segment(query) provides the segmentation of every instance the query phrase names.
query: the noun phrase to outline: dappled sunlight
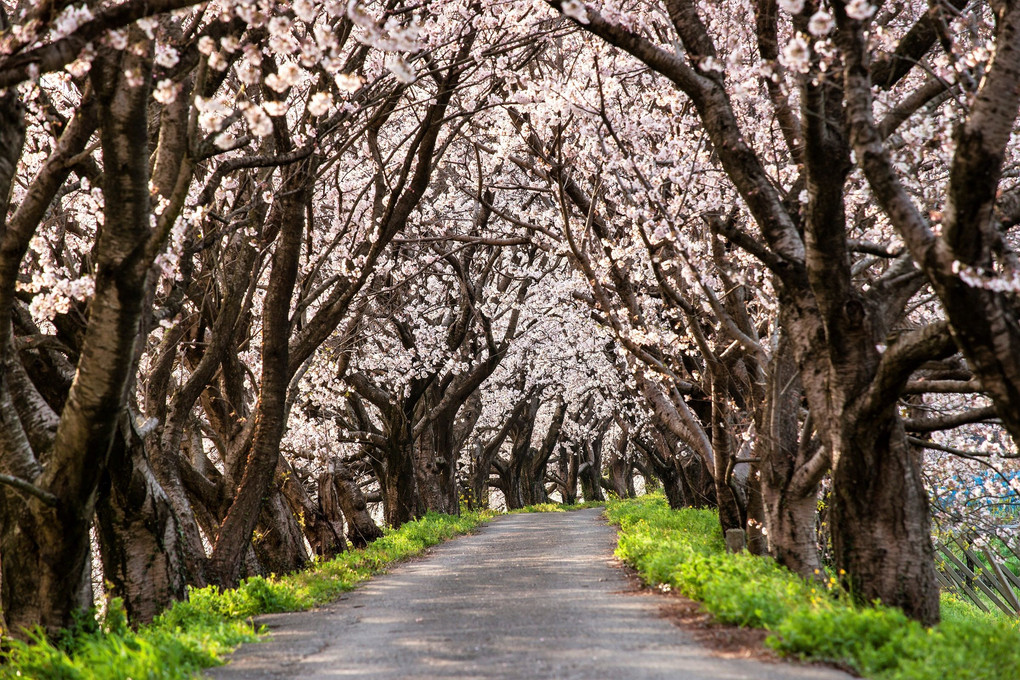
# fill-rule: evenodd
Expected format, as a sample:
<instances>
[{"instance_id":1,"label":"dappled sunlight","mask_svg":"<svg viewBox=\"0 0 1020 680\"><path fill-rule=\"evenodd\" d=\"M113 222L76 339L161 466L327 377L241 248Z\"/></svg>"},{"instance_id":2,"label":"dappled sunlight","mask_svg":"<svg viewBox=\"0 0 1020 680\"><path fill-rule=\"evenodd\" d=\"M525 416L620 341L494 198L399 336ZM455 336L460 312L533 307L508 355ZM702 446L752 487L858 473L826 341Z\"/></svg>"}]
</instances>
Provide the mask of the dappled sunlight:
<instances>
[{"instance_id":1,"label":"dappled sunlight","mask_svg":"<svg viewBox=\"0 0 1020 680\"><path fill-rule=\"evenodd\" d=\"M396 679L401 678L671 678L728 680L742 678L839 678L847 676L828 670L775 667L714 657L659 615L660 601L653 594L633 592L624 574L610 564L615 532L597 520L598 510L577 513L516 515L498 518L477 534L436 548L428 558L404 565L370 583L318 614L303 614L298 633L275 634L269 642L244 649L233 665L213 672L214 678L271 677ZM293 663L280 664L280 653L293 659ZM296 624L289 618L280 633Z\"/></svg>"}]
</instances>

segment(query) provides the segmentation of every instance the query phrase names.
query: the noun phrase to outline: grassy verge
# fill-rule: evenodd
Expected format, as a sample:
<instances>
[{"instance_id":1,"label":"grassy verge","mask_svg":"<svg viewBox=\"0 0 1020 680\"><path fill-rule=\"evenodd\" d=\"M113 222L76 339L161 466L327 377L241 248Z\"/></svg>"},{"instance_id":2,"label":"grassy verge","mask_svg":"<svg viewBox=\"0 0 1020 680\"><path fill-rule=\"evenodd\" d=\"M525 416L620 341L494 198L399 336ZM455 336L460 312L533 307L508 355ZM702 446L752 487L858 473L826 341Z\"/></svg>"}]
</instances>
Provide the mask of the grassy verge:
<instances>
[{"instance_id":1,"label":"grassy verge","mask_svg":"<svg viewBox=\"0 0 1020 680\"><path fill-rule=\"evenodd\" d=\"M579 503L569 504L565 504L550 502L532 505L516 510L512 510L507 514L550 512L566 512L595 507L602 507L606 505L606 501L584 501Z\"/></svg>"},{"instance_id":2,"label":"grassy verge","mask_svg":"<svg viewBox=\"0 0 1020 680\"><path fill-rule=\"evenodd\" d=\"M246 579L238 589L220 592L213 588L191 589L189 601L177 603L152 623L134 631L128 627L120 603L112 601L103 620L85 619L61 640L52 643L37 635L29 642L5 641L10 647L0 665L0 678L31 678L41 680L122 680L126 678L153 680L189 678L202 668L222 664L222 656L243 642L252 641L259 637L250 617L265 613L304 610L330 601L394 562L419 554L427 548L449 538L469 531L489 517L483 513L466 513L459 517L432 514L389 533L363 550L352 551L303 571L281 577Z\"/></svg>"},{"instance_id":3,"label":"grassy verge","mask_svg":"<svg viewBox=\"0 0 1020 680\"><path fill-rule=\"evenodd\" d=\"M715 512L699 510L671 511L662 497L653 496L631 501L614 501L607 504L607 517L620 526L617 556L636 568L647 583L679 592L701 602L720 622L767 629L772 632L766 643L781 653L807 659L834 662L851 668L866 677L884 680L1015 680L1020 677L1020 622L1002 615L984 613L972 605L943 596L941 624L929 630L906 618L899 610L885 607L856 607L841 595L832 578L826 586L807 583L768 558L726 553Z\"/></svg>"}]
</instances>

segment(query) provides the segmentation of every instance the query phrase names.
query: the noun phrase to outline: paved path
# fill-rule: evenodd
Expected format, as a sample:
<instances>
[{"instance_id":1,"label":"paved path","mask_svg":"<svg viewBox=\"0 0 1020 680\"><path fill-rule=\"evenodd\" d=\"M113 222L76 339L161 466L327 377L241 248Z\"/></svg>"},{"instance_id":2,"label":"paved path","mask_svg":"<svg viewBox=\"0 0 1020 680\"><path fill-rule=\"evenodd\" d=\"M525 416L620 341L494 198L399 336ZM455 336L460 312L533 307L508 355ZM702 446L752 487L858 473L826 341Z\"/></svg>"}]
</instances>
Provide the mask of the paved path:
<instances>
[{"instance_id":1,"label":"paved path","mask_svg":"<svg viewBox=\"0 0 1020 680\"><path fill-rule=\"evenodd\" d=\"M851 677L833 670L715 657L659 615L657 596L631 593L625 573L611 563L615 532L601 521L599 509L562 513L524 514L498 517L477 533L436 547L426 558L399 566L327 607L311 612L273 615L259 618L273 632L269 642L244 645L228 665L209 672L211 677L228 679L325 678L355 678L368 680L429 679L543 680L661 679L696 680L842 680Z\"/></svg>"}]
</instances>

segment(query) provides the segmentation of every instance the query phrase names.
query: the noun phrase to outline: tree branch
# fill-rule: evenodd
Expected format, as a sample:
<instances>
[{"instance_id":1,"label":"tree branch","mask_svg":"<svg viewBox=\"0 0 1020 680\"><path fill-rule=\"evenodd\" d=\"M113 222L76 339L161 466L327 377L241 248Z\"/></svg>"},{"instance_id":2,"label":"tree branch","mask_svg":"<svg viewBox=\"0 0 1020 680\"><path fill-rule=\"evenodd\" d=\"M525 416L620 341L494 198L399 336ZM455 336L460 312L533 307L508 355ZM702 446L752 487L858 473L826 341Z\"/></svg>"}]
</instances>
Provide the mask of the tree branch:
<instances>
[{"instance_id":1,"label":"tree branch","mask_svg":"<svg viewBox=\"0 0 1020 680\"><path fill-rule=\"evenodd\" d=\"M4 474L0 474L0 484L7 485L37 498L49 507L56 507L59 503L59 499L54 495L20 478Z\"/></svg>"}]
</instances>

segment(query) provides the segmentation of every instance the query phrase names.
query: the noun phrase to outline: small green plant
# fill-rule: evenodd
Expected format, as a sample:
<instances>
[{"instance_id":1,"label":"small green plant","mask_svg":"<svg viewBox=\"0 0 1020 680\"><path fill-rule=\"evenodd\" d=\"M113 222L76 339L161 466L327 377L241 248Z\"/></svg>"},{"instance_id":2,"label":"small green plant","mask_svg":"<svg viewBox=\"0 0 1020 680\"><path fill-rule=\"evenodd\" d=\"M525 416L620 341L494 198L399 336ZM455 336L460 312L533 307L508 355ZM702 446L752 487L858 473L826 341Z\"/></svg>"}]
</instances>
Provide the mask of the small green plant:
<instances>
[{"instance_id":1,"label":"small green plant","mask_svg":"<svg viewBox=\"0 0 1020 680\"><path fill-rule=\"evenodd\" d=\"M870 678L885 680L1015 680L1020 677L1020 622L999 613L987 613L949 594L942 597L942 623L928 630L905 616L900 610L881 606L856 607L840 589L834 576L826 575L818 582L806 582L768 558L726 553L716 513L705 510L671 510L660 495L608 503L606 516L619 526L618 557L635 567L648 584L665 589L674 589L699 602L721 622L771 630L766 644L786 655L838 664Z\"/></svg>"},{"instance_id":2,"label":"small green plant","mask_svg":"<svg viewBox=\"0 0 1020 680\"><path fill-rule=\"evenodd\" d=\"M605 501L584 501L571 504L565 504L553 502L549 502L531 505L520 509L509 511L508 514L527 513L554 512L566 512L595 507L601 507L605 506Z\"/></svg>"},{"instance_id":3,"label":"small green plant","mask_svg":"<svg viewBox=\"0 0 1020 680\"><path fill-rule=\"evenodd\" d=\"M241 643L256 640L261 631L256 630L251 618L264 613L304 610L330 601L394 562L412 556L444 540L470 531L491 515L483 513L466 513L459 517L431 514L391 531L362 550L346 552L332 560L313 565L310 569L278 578L252 577L244 580L237 589L220 591L213 587L189 590L189 600L176 603L150 624L133 631L128 625L121 601L111 598L101 619L86 615L55 642L46 639L41 631L33 631L27 641L4 639L6 649L0 662L0 679L29 678L36 680L174 680L190 678L201 669L223 663L222 657Z\"/></svg>"}]
</instances>

